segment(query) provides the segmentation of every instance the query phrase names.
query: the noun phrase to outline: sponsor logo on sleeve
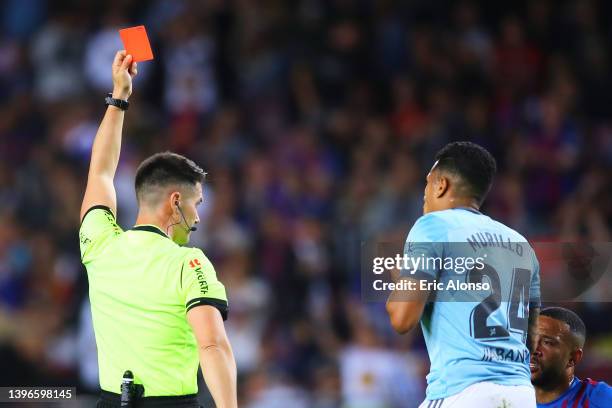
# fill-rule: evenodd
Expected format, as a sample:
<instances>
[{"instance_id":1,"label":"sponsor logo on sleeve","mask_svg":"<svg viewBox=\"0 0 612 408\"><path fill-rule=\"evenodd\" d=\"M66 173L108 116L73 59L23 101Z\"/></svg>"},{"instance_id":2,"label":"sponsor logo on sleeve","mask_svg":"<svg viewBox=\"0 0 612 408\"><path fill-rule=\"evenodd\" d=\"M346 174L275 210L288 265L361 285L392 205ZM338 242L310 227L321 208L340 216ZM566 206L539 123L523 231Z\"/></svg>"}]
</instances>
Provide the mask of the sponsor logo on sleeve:
<instances>
[{"instance_id":1,"label":"sponsor logo on sleeve","mask_svg":"<svg viewBox=\"0 0 612 408\"><path fill-rule=\"evenodd\" d=\"M209 287L203 272L201 264L199 260L196 258L189 262L190 267L193 269L196 274L196 278L198 282L200 289L201 294L204 295L208 293Z\"/></svg>"}]
</instances>

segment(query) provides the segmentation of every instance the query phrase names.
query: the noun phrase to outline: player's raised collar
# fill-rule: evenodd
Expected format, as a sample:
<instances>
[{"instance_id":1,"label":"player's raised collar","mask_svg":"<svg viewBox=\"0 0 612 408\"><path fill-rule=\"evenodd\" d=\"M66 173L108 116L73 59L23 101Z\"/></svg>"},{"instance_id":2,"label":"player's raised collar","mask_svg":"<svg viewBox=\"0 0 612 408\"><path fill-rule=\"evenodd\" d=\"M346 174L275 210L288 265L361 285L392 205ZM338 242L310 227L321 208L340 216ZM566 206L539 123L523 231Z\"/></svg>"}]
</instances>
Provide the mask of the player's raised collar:
<instances>
[{"instance_id":1,"label":"player's raised collar","mask_svg":"<svg viewBox=\"0 0 612 408\"><path fill-rule=\"evenodd\" d=\"M463 210L477 214L478 214L482 215L483 214L479 211L473 208L460 206L461 207L455 207L451 209L457 210L458 209Z\"/></svg>"}]
</instances>

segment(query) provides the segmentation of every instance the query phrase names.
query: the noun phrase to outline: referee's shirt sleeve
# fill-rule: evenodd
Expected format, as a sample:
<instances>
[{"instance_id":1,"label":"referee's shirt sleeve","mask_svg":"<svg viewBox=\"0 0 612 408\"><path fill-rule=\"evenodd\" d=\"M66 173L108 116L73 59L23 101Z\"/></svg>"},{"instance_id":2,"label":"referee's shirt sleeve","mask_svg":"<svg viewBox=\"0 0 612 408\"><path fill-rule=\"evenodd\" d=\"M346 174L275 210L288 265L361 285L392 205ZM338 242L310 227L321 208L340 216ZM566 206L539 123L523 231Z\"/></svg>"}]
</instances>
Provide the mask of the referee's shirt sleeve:
<instances>
[{"instance_id":1,"label":"referee's shirt sleeve","mask_svg":"<svg viewBox=\"0 0 612 408\"><path fill-rule=\"evenodd\" d=\"M86 265L100 253L102 252L104 248L111 238L123 233L121 229L116 222L115 216L109 208L105 206L97 205L90 208L84 216L79 231L79 240L82 263Z\"/></svg>"},{"instance_id":2,"label":"referee's shirt sleeve","mask_svg":"<svg viewBox=\"0 0 612 408\"><path fill-rule=\"evenodd\" d=\"M228 315L228 304L225 287L217 278L215 270L212 264L200 249L192 248L183 263L181 273L181 286L184 297L186 311L201 305L209 305L217 308L225 321Z\"/></svg>"}]
</instances>

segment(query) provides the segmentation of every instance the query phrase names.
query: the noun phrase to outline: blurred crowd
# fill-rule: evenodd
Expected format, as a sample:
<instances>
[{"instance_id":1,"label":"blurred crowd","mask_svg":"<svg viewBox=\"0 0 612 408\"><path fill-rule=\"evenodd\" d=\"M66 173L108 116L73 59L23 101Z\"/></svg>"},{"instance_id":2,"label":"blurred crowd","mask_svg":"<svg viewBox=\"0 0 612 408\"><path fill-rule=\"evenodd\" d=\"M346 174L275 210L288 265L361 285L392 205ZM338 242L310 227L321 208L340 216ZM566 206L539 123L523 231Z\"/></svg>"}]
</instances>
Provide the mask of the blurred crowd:
<instances>
[{"instance_id":1,"label":"blurred crowd","mask_svg":"<svg viewBox=\"0 0 612 408\"><path fill-rule=\"evenodd\" d=\"M564 1L542 0L511 2L352 0L150 0L83 1L7 0L0 4L0 369L1 385L77 385L80 392L97 393L97 359L87 300L87 280L78 249L79 212L92 142L104 111L103 97L111 90L110 64L115 51L122 48L117 29L144 23L152 43L155 61L141 63L125 124L121 160L115 181L120 225L127 229L133 225L137 209L132 183L138 163L153 152L170 150L187 155L207 170L201 223L192 243L205 251L228 289L231 311L227 326L238 364L241 407L415 407L423 398L428 361L420 333L399 336L392 333L382 304L367 304L360 300L360 245L365 239L402 240L421 212L424 180L436 151L451 140L471 140L488 148L498 160L499 172L483 210L534 241L609 242L612 229L612 147L611 4L604 1ZM566 304L584 318L588 332L587 349L577 375L612 380L612 302Z\"/></svg>"}]
</instances>

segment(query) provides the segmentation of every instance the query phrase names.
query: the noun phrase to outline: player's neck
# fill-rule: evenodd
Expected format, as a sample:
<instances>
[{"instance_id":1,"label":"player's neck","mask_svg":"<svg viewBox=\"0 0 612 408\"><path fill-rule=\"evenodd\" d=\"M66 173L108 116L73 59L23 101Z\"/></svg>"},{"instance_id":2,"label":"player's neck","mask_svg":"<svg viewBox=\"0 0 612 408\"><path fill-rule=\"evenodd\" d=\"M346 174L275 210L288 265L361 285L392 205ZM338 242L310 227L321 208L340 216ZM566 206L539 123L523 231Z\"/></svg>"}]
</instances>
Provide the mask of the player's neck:
<instances>
[{"instance_id":1,"label":"player's neck","mask_svg":"<svg viewBox=\"0 0 612 408\"><path fill-rule=\"evenodd\" d=\"M561 383L549 388L545 388L536 386L535 388L536 400L538 404L544 404L549 403L555 400L561 396L565 392L569 389L574 376L572 376L571 379L567 379Z\"/></svg>"},{"instance_id":2,"label":"player's neck","mask_svg":"<svg viewBox=\"0 0 612 408\"><path fill-rule=\"evenodd\" d=\"M447 204L448 209L460 208L464 208L479 211L479 206L475 200L471 199L460 198L456 198L452 197L448 202L448 206Z\"/></svg>"}]
</instances>

